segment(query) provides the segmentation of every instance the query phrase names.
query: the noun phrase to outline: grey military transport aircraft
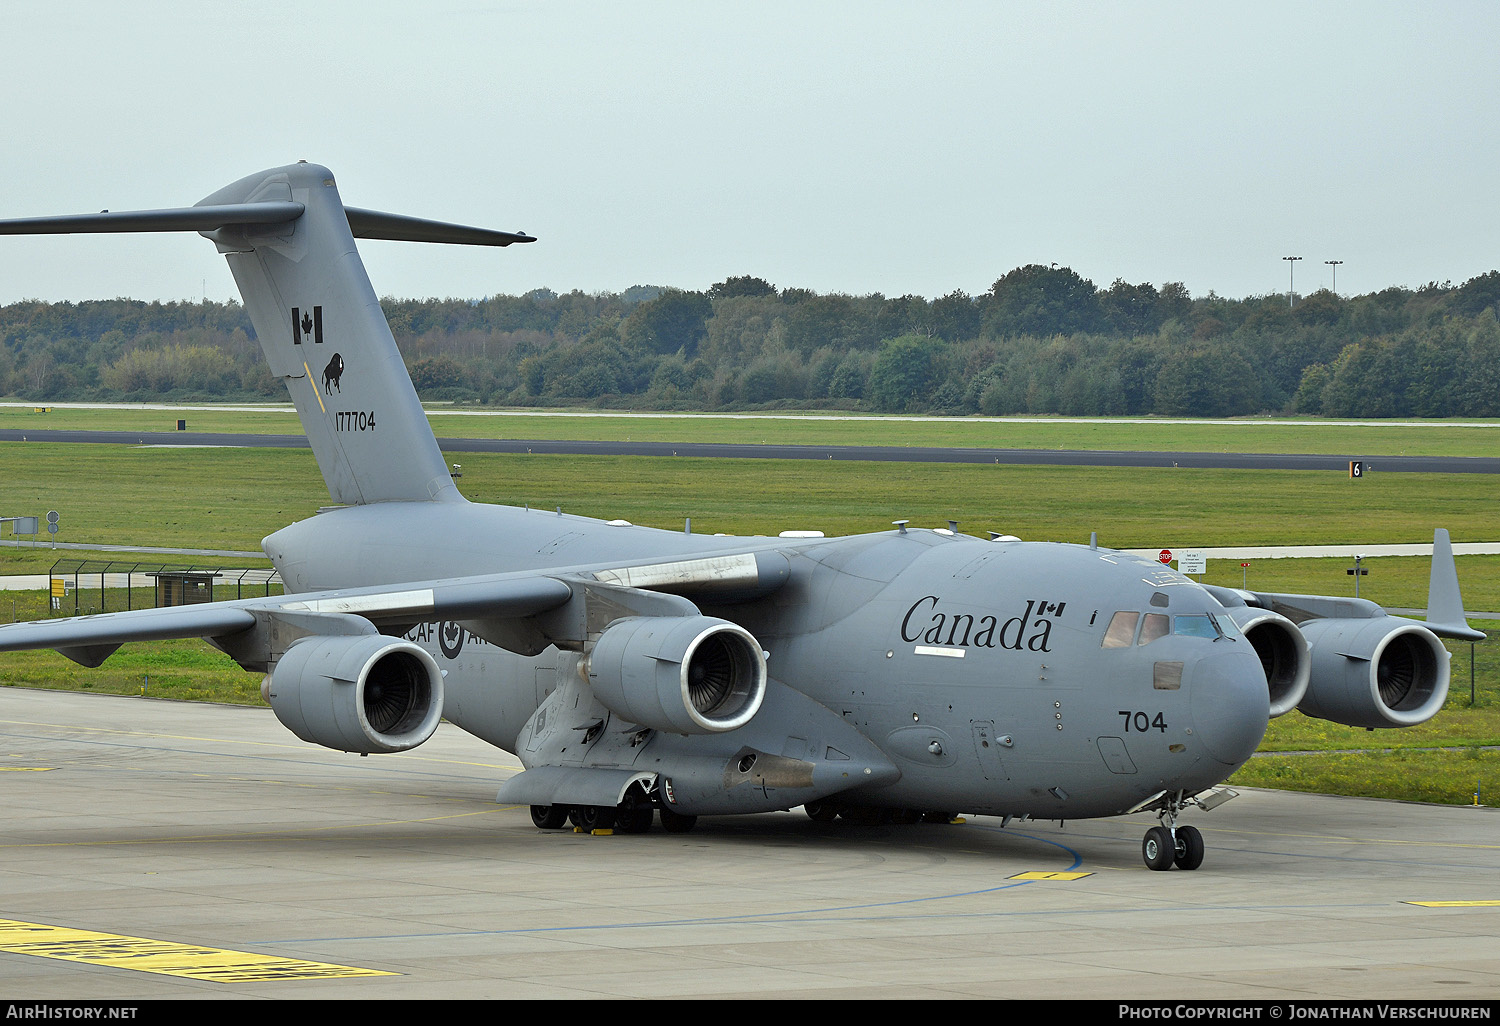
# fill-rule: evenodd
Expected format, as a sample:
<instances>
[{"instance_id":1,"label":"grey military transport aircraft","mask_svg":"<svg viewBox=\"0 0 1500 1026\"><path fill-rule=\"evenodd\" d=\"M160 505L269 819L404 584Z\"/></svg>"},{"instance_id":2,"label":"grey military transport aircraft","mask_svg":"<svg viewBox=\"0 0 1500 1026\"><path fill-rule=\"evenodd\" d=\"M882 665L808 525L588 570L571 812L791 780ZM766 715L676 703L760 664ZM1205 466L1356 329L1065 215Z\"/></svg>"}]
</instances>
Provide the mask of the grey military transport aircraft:
<instances>
[{"instance_id":1,"label":"grey military transport aircraft","mask_svg":"<svg viewBox=\"0 0 1500 1026\"><path fill-rule=\"evenodd\" d=\"M517 756L525 768L499 786L498 802L528 805L537 828L687 831L699 817L803 808L816 820L946 822L957 814L1061 820L1154 812L1141 851L1150 869L1197 869L1205 854L1201 832L1178 819L1234 795L1221 785L1256 750L1271 717L1292 711L1369 728L1419 725L1444 704L1450 657L1437 637L1483 638L1466 624L1447 532L1436 531L1427 622L1397 619L1370 601L1205 587L1167 566L1091 544L1030 543L907 526L853 537L711 537L465 500L449 473L357 252L355 238L505 246L532 238L344 206L330 170L302 162L248 176L185 208L33 218L0 223L0 234L189 231L208 237L227 258L271 369L290 392L335 505L263 539L286 595L0 626L0 651L50 647L91 668L129 641L199 636L257 673L277 718L302 740L357 754L407 751L430 738L441 718Z\"/></svg>"}]
</instances>

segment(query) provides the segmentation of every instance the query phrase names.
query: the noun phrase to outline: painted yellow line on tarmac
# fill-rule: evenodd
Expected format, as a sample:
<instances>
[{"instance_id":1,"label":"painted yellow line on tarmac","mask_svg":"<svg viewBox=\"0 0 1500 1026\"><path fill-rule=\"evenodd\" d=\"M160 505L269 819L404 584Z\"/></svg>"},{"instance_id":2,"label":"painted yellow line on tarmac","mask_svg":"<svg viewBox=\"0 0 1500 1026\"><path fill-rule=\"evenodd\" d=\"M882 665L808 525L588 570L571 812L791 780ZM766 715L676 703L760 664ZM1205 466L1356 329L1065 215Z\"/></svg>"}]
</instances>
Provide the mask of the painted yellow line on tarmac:
<instances>
[{"instance_id":1,"label":"painted yellow line on tarmac","mask_svg":"<svg viewBox=\"0 0 1500 1026\"><path fill-rule=\"evenodd\" d=\"M54 767L0 767L0 772L42 772L54 769Z\"/></svg>"},{"instance_id":2,"label":"painted yellow line on tarmac","mask_svg":"<svg viewBox=\"0 0 1500 1026\"><path fill-rule=\"evenodd\" d=\"M1468 901L1408 901L1403 903L1424 907L1433 908L1482 907L1500 907L1500 900L1472 900Z\"/></svg>"},{"instance_id":3,"label":"painted yellow line on tarmac","mask_svg":"<svg viewBox=\"0 0 1500 1026\"><path fill-rule=\"evenodd\" d=\"M225 983L402 975L392 972L97 932L20 921L0 920L0 951L207 981Z\"/></svg>"},{"instance_id":4,"label":"painted yellow line on tarmac","mask_svg":"<svg viewBox=\"0 0 1500 1026\"><path fill-rule=\"evenodd\" d=\"M1084 878L1093 874L1089 872L1055 872L1033 871L1014 875L1008 879L1017 880L1037 880L1070 881Z\"/></svg>"}]
</instances>

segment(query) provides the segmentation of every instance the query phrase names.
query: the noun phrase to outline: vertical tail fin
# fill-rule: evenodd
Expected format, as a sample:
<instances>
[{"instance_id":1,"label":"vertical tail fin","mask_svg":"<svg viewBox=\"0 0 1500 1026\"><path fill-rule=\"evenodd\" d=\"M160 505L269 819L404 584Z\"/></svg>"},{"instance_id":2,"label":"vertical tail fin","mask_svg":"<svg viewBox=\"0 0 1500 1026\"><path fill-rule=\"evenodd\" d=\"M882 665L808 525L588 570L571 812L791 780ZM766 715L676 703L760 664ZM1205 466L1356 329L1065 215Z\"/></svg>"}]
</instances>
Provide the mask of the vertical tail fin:
<instances>
[{"instance_id":1,"label":"vertical tail fin","mask_svg":"<svg viewBox=\"0 0 1500 1026\"><path fill-rule=\"evenodd\" d=\"M242 178L189 208L38 218L0 222L0 234L147 231L197 231L213 241L229 263L272 373L285 382L333 499L346 505L390 501L463 501L452 480L355 247L354 237L504 246L530 237L344 207L331 172L317 164L299 163Z\"/></svg>"}]
</instances>

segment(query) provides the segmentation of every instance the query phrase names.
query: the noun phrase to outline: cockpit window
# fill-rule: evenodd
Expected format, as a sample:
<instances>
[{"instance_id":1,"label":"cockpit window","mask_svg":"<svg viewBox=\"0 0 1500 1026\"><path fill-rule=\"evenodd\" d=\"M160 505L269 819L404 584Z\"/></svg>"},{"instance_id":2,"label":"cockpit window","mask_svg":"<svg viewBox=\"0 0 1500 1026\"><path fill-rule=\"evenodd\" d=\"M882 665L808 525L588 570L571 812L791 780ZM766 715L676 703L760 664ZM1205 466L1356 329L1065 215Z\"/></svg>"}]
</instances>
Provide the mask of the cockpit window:
<instances>
[{"instance_id":1,"label":"cockpit window","mask_svg":"<svg viewBox=\"0 0 1500 1026\"><path fill-rule=\"evenodd\" d=\"M1143 646L1168 635L1171 633L1171 619L1167 614L1151 613L1145 615L1138 644Z\"/></svg>"},{"instance_id":2,"label":"cockpit window","mask_svg":"<svg viewBox=\"0 0 1500 1026\"><path fill-rule=\"evenodd\" d=\"M1221 635L1212 617L1206 614L1176 615L1174 626L1174 633L1178 635L1203 638L1214 640Z\"/></svg>"},{"instance_id":3,"label":"cockpit window","mask_svg":"<svg viewBox=\"0 0 1500 1026\"><path fill-rule=\"evenodd\" d=\"M1102 647L1107 648L1128 647L1132 644L1140 614L1134 611L1118 611L1113 614L1103 640Z\"/></svg>"},{"instance_id":4,"label":"cockpit window","mask_svg":"<svg viewBox=\"0 0 1500 1026\"><path fill-rule=\"evenodd\" d=\"M1240 636L1237 626L1227 617L1221 618L1212 614L1183 614L1174 616L1158 613L1142 613L1127 610L1115 612L1111 618L1102 643L1103 648L1130 647L1133 641L1137 646L1144 646L1169 635L1192 637L1216 640L1222 637L1235 638Z\"/></svg>"}]
</instances>

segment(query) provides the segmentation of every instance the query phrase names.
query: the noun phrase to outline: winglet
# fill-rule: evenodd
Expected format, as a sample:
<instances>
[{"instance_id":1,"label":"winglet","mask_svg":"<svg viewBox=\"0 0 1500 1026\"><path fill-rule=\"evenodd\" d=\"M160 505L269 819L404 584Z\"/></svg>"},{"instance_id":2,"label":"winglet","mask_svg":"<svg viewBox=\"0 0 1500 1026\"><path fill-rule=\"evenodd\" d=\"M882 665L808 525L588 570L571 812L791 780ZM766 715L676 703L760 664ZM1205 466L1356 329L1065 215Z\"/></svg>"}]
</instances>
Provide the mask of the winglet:
<instances>
[{"instance_id":1,"label":"winglet","mask_svg":"<svg viewBox=\"0 0 1500 1026\"><path fill-rule=\"evenodd\" d=\"M1428 629L1441 636L1473 641L1485 640L1486 634L1468 626L1465 616L1449 534L1446 529L1435 529L1426 624Z\"/></svg>"}]
</instances>

